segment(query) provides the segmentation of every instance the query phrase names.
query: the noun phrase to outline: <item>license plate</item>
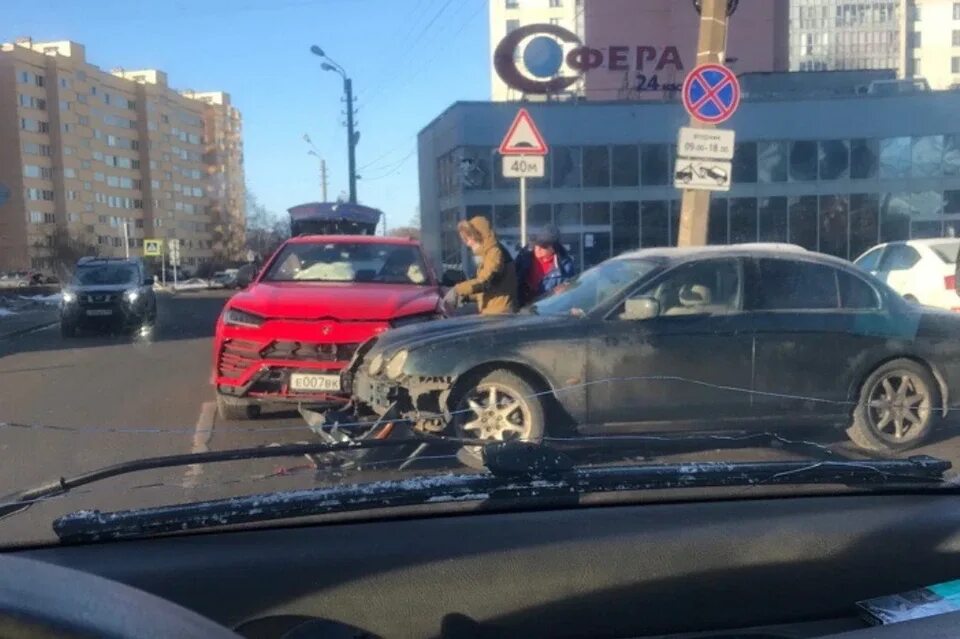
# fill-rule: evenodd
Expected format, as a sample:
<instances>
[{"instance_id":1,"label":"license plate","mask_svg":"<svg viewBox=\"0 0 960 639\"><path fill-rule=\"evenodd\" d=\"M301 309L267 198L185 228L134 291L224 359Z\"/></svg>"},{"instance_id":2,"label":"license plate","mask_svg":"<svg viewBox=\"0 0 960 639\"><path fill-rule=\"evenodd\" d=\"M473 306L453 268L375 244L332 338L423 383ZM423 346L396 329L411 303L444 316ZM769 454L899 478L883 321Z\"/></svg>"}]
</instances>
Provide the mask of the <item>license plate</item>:
<instances>
[{"instance_id":1,"label":"license plate","mask_svg":"<svg viewBox=\"0 0 960 639\"><path fill-rule=\"evenodd\" d=\"M86 311L86 316L109 316L113 314L113 309L91 309Z\"/></svg>"},{"instance_id":2,"label":"license plate","mask_svg":"<svg viewBox=\"0 0 960 639\"><path fill-rule=\"evenodd\" d=\"M309 374L295 373L290 375L290 389L294 391L316 391L339 392L341 389L340 375L320 374Z\"/></svg>"}]
</instances>

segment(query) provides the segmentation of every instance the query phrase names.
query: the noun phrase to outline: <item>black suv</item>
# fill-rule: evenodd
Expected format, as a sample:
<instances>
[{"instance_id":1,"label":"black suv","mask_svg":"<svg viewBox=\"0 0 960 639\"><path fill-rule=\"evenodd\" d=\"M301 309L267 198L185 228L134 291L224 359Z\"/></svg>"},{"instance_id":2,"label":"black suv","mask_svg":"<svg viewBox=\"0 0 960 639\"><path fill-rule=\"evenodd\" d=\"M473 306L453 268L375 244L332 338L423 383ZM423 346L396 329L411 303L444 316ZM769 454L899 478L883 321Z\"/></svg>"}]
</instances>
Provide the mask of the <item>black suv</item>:
<instances>
[{"instance_id":1,"label":"black suv","mask_svg":"<svg viewBox=\"0 0 960 639\"><path fill-rule=\"evenodd\" d=\"M79 328L122 329L136 329L154 324L156 316L156 298L153 289L153 278L147 276L141 262L135 259L109 258L83 258L78 262L72 280L63 288L61 306L61 331L64 337L73 337Z\"/></svg>"}]
</instances>

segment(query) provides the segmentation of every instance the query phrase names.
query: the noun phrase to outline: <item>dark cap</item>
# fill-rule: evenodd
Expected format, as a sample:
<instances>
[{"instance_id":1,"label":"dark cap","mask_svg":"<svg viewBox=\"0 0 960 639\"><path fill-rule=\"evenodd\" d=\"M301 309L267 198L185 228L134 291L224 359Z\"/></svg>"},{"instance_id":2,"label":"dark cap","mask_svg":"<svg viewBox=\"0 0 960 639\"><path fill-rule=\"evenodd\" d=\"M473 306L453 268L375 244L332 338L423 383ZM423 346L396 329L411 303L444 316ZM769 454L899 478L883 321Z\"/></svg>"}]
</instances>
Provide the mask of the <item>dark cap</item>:
<instances>
[{"instance_id":1,"label":"dark cap","mask_svg":"<svg viewBox=\"0 0 960 639\"><path fill-rule=\"evenodd\" d=\"M560 241L560 230L554 225L547 225L538 231L533 237L533 244L540 246L551 246Z\"/></svg>"}]
</instances>

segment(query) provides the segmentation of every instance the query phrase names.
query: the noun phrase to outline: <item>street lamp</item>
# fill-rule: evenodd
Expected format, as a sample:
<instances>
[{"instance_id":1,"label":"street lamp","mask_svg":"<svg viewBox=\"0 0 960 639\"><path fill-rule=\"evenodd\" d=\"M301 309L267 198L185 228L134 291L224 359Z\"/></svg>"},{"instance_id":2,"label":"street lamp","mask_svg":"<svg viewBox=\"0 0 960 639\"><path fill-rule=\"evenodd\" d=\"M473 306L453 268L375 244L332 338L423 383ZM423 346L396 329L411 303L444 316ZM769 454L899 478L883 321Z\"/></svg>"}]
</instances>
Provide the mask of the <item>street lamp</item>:
<instances>
[{"instance_id":1,"label":"street lamp","mask_svg":"<svg viewBox=\"0 0 960 639\"><path fill-rule=\"evenodd\" d=\"M319 160L320 174L320 178L322 190L322 202L327 202L327 177L326 164L318 149L313 143L308 134L304 134L303 140L309 145L310 149L307 154L315 157Z\"/></svg>"},{"instance_id":2,"label":"street lamp","mask_svg":"<svg viewBox=\"0 0 960 639\"><path fill-rule=\"evenodd\" d=\"M346 104L348 143L349 203L357 204L356 187L356 166L355 149L359 137L354 130L354 120L352 80L347 75L342 66L325 54L324 50L313 44L310 48L311 53L323 59L320 69L337 73L342 77Z\"/></svg>"}]
</instances>

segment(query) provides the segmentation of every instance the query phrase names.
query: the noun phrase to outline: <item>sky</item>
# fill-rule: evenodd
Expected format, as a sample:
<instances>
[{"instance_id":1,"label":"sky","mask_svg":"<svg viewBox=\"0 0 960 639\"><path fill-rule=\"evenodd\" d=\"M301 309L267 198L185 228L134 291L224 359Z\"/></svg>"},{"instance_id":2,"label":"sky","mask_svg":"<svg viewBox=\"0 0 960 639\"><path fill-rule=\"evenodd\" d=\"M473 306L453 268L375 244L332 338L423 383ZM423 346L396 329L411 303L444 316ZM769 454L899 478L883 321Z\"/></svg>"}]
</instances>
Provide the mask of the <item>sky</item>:
<instances>
[{"instance_id":1,"label":"sky","mask_svg":"<svg viewBox=\"0 0 960 639\"><path fill-rule=\"evenodd\" d=\"M31 36L36 41L72 40L86 45L87 61L105 70L154 68L166 71L172 88L228 92L243 116L246 183L259 200L282 217L289 206L320 199L319 163L302 137L307 133L327 163L330 201L347 192L346 130L343 125L342 82L337 74L321 70L321 60L309 52L316 43L353 78L357 127L361 135L357 149L358 201L385 211L389 226L405 225L414 217L419 201L416 134L456 100L486 100L490 94L487 0L3 0L0 41L11 42L19 36Z\"/></svg>"}]
</instances>

